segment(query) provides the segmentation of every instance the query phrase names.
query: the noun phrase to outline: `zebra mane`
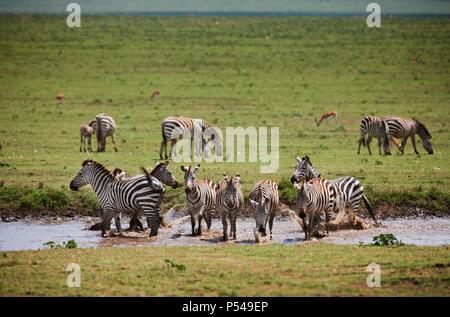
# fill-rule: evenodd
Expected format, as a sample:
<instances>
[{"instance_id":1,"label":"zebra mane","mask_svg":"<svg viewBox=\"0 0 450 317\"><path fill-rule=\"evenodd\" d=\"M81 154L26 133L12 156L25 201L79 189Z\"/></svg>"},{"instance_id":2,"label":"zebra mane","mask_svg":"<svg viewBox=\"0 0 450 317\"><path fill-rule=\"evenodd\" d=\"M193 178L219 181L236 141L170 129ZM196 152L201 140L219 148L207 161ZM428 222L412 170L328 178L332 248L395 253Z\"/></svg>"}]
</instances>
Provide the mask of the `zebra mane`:
<instances>
[{"instance_id":1,"label":"zebra mane","mask_svg":"<svg viewBox=\"0 0 450 317\"><path fill-rule=\"evenodd\" d=\"M425 135L431 139L431 135L430 133L423 123L414 118L413 119L416 123L419 128L423 131L424 131Z\"/></svg>"},{"instance_id":2,"label":"zebra mane","mask_svg":"<svg viewBox=\"0 0 450 317\"><path fill-rule=\"evenodd\" d=\"M87 166L85 165L91 164L95 166L96 168L101 170L106 174L107 174L113 178L114 178L113 174L102 164L94 160L90 159L87 159L82 162L82 167Z\"/></svg>"},{"instance_id":3,"label":"zebra mane","mask_svg":"<svg viewBox=\"0 0 450 317\"><path fill-rule=\"evenodd\" d=\"M165 166L165 162L161 162L157 164L149 174L153 176L164 164Z\"/></svg>"}]
</instances>

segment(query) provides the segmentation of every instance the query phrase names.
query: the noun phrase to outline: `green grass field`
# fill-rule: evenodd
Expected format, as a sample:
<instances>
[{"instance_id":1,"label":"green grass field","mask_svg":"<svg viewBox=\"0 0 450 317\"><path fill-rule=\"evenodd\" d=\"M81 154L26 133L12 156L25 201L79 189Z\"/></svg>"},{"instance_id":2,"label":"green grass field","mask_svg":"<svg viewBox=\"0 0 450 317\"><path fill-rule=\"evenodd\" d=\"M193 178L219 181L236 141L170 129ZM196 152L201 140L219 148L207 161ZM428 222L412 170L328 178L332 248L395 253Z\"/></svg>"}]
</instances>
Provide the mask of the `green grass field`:
<instances>
[{"instance_id":1,"label":"green grass field","mask_svg":"<svg viewBox=\"0 0 450 317\"><path fill-rule=\"evenodd\" d=\"M365 184L370 198L395 205L416 205L448 213L450 198L449 128L450 90L450 18L384 18L381 29L368 29L364 17L327 18L297 17L270 18L156 17L83 17L81 29L68 29L64 17L24 16L0 16L0 211L51 209L65 210L74 197L78 197L70 212L84 209L95 210L96 200L89 188L74 196L68 192L68 184L86 157L98 160L110 168L120 167L136 174L140 165L151 166L159 159L160 123L168 115L200 117L219 127L280 127L280 168L275 174L260 174L260 163L203 163L198 177L219 180L223 172L240 173L245 195L257 180L268 177L284 183L284 189L295 165L294 156L309 154L312 161L326 178L352 174ZM5 252L0 255L0 295L222 295L226 296L293 295L449 295L448 247L414 247L378 248L311 243L299 246L232 246L175 248L115 248ZM414 155L410 141L403 156L395 154L390 157L368 154L366 149L356 156L360 118L367 114L413 116L426 124L433 136L434 156L427 155L419 142L419 156ZM100 112L106 112L116 118L118 153L108 144L106 153L79 153L79 124L86 123ZM82 271L82 288L67 289L65 267L71 262L80 263ZM382 288L371 289L366 286L366 266L374 261L382 267ZM331 109L339 112L340 120L315 127L314 118ZM184 192L180 189L167 191L166 204L184 204ZM167 267L165 259L184 265L185 271ZM161 100L150 102L150 94L157 89L161 91ZM64 103L57 107L54 95L65 93ZM177 179L182 180L179 164L171 163ZM292 197L292 188L282 195ZM371 149L377 153L375 141Z\"/></svg>"},{"instance_id":2,"label":"green grass field","mask_svg":"<svg viewBox=\"0 0 450 317\"><path fill-rule=\"evenodd\" d=\"M448 260L448 247L378 247L340 246L323 243L313 243L301 246L283 246L279 245L261 246L179 247L121 248L81 249L70 250L64 249L4 253L0 255L0 295L55 296L94 296L98 295L121 296L320 296L450 296ZM64 271L69 263L79 263L81 271L81 288L68 288L66 282L69 272ZM380 264L381 288L369 288L366 283L369 273L365 270L370 263ZM164 260L170 260L170 265Z\"/></svg>"}]
</instances>

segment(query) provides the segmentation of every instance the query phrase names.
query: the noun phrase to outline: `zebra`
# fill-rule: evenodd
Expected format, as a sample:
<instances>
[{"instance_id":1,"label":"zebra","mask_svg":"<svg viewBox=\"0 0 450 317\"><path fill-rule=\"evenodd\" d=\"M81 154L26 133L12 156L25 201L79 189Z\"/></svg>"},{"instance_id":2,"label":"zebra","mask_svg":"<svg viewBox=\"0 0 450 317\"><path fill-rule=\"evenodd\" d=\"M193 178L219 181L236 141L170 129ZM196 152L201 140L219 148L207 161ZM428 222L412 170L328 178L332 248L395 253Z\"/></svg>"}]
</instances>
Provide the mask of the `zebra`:
<instances>
[{"instance_id":1,"label":"zebra","mask_svg":"<svg viewBox=\"0 0 450 317\"><path fill-rule=\"evenodd\" d=\"M249 194L249 200L250 206L255 212L255 219L256 225L255 240L257 240L256 233L260 234L263 237L267 236L266 231L267 222L269 222L270 239L272 240L272 233L273 221L275 216L278 209L279 201L278 184L269 179L264 179L257 182L254 186Z\"/></svg>"},{"instance_id":2,"label":"zebra","mask_svg":"<svg viewBox=\"0 0 450 317\"><path fill-rule=\"evenodd\" d=\"M99 199L100 208L102 212L102 236L106 237L106 231L109 227L112 219L114 216L117 232L121 233L121 212L132 213L138 213L142 210L146 217L148 226L150 230L150 236L156 236L160 221L160 205L164 190L162 183L150 176L143 167L141 170L145 174L123 180L118 180L101 164L93 160L89 159L84 161L80 170L70 183L70 189L76 191L81 187L90 184L93 188Z\"/></svg>"},{"instance_id":3,"label":"zebra","mask_svg":"<svg viewBox=\"0 0 450 317\"><path fill-rule=\"evenodd\" d=\"M303 220L303 224L305 235L305 240L311 240L313 235L321 238L328 235L328 225L331 219L331 215L333 210L337 196L335 189L331 182L321 177L310 180L310 181L303 181L301 186L296 182L294 182L294 186L298 189L299 193L298 204L299 202L299 215ZM325 226L324 231L316 227L323 223L323 215L325 215Z\"/></svg>"},{"instance_id":4,"label":"zebra","mask_svg":"<svg viewBox=\"0 0 450 317\"><path fill-rule=\"evenodd\" d=\"M212 218L216 204L216 196L215 187L212 181L208 179L204 180L196 180L196 172L200 166L198 163L193 169L191 165L187 166L181 166L180 168L184 173L184 187L186 195L188 210L191 217L192 235L201 235L201 226L202 218L204 218L207 225L207 229L210 230ZM198 228L196 233L195 231L195 226L196 224L195 215L198 219Z\"/></svg>"},{"instance_id":5,"label":"zebra","mask_svg":"<svg viewBox=\"0 0 450 317\"><path fill-rule=\"evenodd\" d=\"M80 127L80 152L92 151L91 140L92 135L94 134L94 130L92 126L93 124L91 120L91 123L87 125L85 124L81 124ZM86 147L86 140L87 142L87 150Z\"/></svg>"},{"instance_id":6,"label":"zebra","mask_svg":"<svg viewBox=\"0 0 450 317\"><path fill-rule=\"evenodd\" d=\"M101 113L96 116L96 122L94 131L97 137L98 147L98 152L104 152L106 145L106 137L111 136L112 141L114 148L116 152L118 151L116 145L114 138L114 134L116 129L116 123L112 117L104 113Z\"/></svg>"},{"instance_id":7,"label":"zebra","mask_svg":"<svg viewBox=\"0 0 450 317\"><path fill-rule=\"evenodd\" d=\"M165 159L168 159L167 150L167 142L171 141L170 155L171 157L173 148L178 140L189 136L191 141L194 141L195 153L199 155L200 151L197 137L201 135L201 145L203 149L209 140L211 140L218 143L218 154L221 155L221 147L220 143L221 141L215 129L208 123L202 119L196 119L184 117L166 117L161 124L162 136L162 140L160 146L160 159L162 159L163 147L165 154Z\"/></svg>"},{"instance_id":8,"label":"zebra","mask_svg":"<svg viewBox=\"0 0 450 317\"><path fill-rule=\"evenodd\" d=\"M404 148L406 144L408 137L412 137L411 138L415 154L419 154L416 147L415 136L417 133L422 140L423 147L429 154L433 154L434 152L430 141L432 137L430 133L423 123L413 118L412 119L406 118L402 118L395 116L388 116L383 119L387 122L390 132L392 136L398 138L403 138L399 149L402 154L404 153Z\"/></svg>"},{"instance_id":9,"label":"zebra","mask_svg":"<svg viewBox=\"0 0 450 317\"><path fill-rule=\"evenodd\" d=\"M378 140L378 146L380 156L381 154L381 144L383 144L384 154L387 155L391 155L390 150L390 134L388 125L386 121L378 117L372 116L366 116L361 120L360 129L360 134L361 136L358 142L358 150L357 154L361 154L360 153L361 144L366 147L366 142L365 138L366 134L368 135L367 142L367 146L370 156L372 153L370 148L370 144L373 137L376 137Z\"/></svg>"},{"instance_id":10,"label":"zebra","mask_svg":"<svg viewBox=\"0 0 450 317\"><path fill-rule=\"evenodd\" d=\"M223 228L223 240L226 241L228 240L228 229L227 216L230 220L230 227L231 225L230 235L231 239L236 240L236 221L237 215L243 206L244 202L244 197L241 188L240 175L236 175L235 177L229 177L224 173L224 178L216 188L216 210L221 213Z\"/></svg>"},{"instance_id":11,"label":"zebra","mask_svg":"<svg viewBox=\"0 0 450 317\"><path fill-rule=\"evenodd\" d=\"M334 218L333 222L337 224L341 222L345 214L345 208L349 205L354 213L350 215L354 223L359 221L362 225L362 221L357 218L356 213L360 211L361 199L375 222L375 224L378 224L375 212L367 197L364 194L364 187L357 179L351 176L345 176L337 179L330 180L331 184L337 194L337 198L333 207L333 211L332 218ZM314 168L308 156L306 155L301 159L296 156L297 166L291 178L291 182L295 184L304 181L308 182L313 179L320 178L321 174Z\"/></svg>"},{"instance_id":12,"label":"zebra","mask_svg":"<svg viewBox=\"0 0 450 317\"><path fill-rule=\"evenodd\" d=\"M179 184L172 172L168 167L169 161L159 162L155 167L149 174L163 184L169 186L174 189L178 188ZM137 227L140 231L144 231L143 225L139 219L139 214L133 214L130 222L130 226L128 231L134 231ZM118 180L125 180L131 178L126 171L119 168L115 168L112 173L114 177ZM91 226L88 230L101 230L101 223L98 223Z\"/></svg>"}]
</instances>

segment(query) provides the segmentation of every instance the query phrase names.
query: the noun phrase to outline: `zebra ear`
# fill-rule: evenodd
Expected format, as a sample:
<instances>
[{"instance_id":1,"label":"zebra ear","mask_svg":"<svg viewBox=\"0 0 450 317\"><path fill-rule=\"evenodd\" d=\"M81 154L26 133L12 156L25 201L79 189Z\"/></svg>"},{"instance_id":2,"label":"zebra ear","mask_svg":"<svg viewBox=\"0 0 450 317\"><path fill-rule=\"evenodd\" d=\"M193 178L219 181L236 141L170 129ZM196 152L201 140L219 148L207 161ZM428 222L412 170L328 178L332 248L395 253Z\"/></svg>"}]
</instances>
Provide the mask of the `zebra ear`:
<instances>
[{"instance_id":1,"label":"zebra ear","mask_svg":"<svg viewBox=\"0 0 450 317\"><path fill-rule=\"evenodd\" d=\"M187 172L188 171L188 167L186 166L180 166L180 167L183 172Z\"/></svg>"},{"instance_id":2,"label":"zebra ear","mask_svg":"<svg viewBox=\"0 0 450 317\"><path fill-rule=\"evenodd\" d=\"M301 159L297 156L296 155L296 159L299 164L302 160L303 159Z\"/></svg>"},{"instance_id":3,"label":"zebra ear","mask_svg":"<svg viewBox=\"0 0 450 317\"><path fill-rule=\"evenodd\" d=\"M169 165L169 161L167 159L164 163L165 166L168 166Z\"/></svg>"},{"instance_id":4,"label":"zebra ear","mask_svg":"<svg viewBox=\"0 0 450 317\"><path fill-rule=\"evenodd\" d=\"M194 169L194 171L197 171L199 169L200 165L201 164L197 164Z\"/></svg>"}]
</instances>

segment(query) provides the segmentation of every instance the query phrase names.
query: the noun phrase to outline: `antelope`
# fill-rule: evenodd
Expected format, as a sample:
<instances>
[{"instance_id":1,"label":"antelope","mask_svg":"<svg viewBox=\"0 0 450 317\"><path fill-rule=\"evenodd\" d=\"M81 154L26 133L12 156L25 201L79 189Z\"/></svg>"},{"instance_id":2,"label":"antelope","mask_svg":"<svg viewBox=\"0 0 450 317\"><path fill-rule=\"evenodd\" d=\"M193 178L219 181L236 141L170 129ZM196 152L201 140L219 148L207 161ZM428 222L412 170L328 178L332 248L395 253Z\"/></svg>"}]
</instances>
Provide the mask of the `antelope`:
<instances>
[{"instance_id":1,"label":"antelope","mask_svg":"<svg viewBox=\"0 0 450 317\"><path fill-rule=\"evenodd\" d=\"M323 114L319 120L318 121L316 117L315 120L315 121L318 127L322 122L322 121L326 120L332 117L336 120L338 117L338 113L335 111L331 111Z\"/></svg>"},{"instance_id":2,"label":"antelope","mask_svg":"<svg viewBox=\"0 0 450 317\"><path fill-rule=\"evenodd\" d=\"M157 90L156 91L152 93L151 98L151 100L156 100L160 98L160 92L161 91Z\"/></svg>"},{"instance_id":3,"label":"antelope","mask_svg":"<svg viewBox=\"0 0 450 317\"><path fill-rule=\"evenodd\" d=\"M60 93L56 95L56 99L57 103L62 103L64 98L64 94L62 93Z\"/></svg>"}]
</instances>

